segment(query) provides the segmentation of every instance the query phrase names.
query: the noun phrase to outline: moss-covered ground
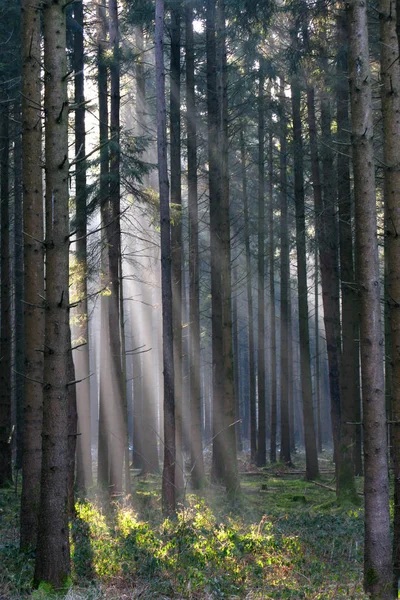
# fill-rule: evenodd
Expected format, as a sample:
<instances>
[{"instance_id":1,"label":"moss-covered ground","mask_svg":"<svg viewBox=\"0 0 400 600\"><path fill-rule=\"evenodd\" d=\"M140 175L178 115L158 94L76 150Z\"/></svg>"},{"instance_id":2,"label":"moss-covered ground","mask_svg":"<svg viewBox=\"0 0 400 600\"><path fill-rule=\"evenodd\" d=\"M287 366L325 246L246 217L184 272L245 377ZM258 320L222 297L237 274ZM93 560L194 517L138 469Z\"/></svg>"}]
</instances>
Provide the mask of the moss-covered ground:
<instances>
[{"instance_id":1,"label":"moss-covered ground","mask_svg":"<svg viewBox=\"0 0 400 600\"><path fill-rule=\"evenodd\" d=\"M228 503L223 488L212 486L196 495L188 488L175 521L163 519L160 508L160 478L155 476L144 479L135 476L132 497L114 504L111 510L102 508L101 499L95 495L77 502L77 517L71 528L72 552L72 587L59 596L68 600L133 599L257 599L361 600L367 597L362 593L363 521L362 496L360 506L338 506L333 491L304 480L302 474L278 465L256 474L244 473L241 479L241 488L233 502ZM34 556L19 554L18 549L18 496L13 489L0 491L0 600L30 598L40 600L51 596L46 586L32 593L31 584ZM331 473L327 471L318 482L329 487L334 486ZM361 491L362 483L360 479L357 483Z\"/></svg>"}]
</instances>

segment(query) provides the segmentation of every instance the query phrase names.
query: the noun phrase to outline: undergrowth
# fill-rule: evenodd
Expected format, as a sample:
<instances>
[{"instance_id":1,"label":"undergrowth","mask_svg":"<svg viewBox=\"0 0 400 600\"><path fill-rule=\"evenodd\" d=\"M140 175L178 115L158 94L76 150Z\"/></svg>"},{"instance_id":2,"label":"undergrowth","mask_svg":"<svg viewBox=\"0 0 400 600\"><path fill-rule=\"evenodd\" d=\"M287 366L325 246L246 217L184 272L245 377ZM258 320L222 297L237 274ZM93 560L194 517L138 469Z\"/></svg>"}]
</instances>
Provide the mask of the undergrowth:
<instances>
[{"instance_id":1,"label":"undergrowth","mask_svg":"<svg viewBox=\"0 0 400 600\"><path fill-rule=\"evenodd\" d=\"M68 600L133 599L238 599L259 600L263 599L358 600L366 598L362 591L362 560L363 508L336 506L333 493L306 481L268 474L257 477L242 477L242 492L233 506L227 503L223 489L214 487L204 490L200 496L188 494L174 520L162 518L160 507L160 480L155 477L136 481L133 497L106 510L98 497L78 501L76 508L76 518L71 527L72 559L72 586L67 595L58 596ZM11 490L0 491L0 600L46 599L46 590L31 590L34 555L21 555L18 551L18 499Z\"/></svg>"}]
</instances>

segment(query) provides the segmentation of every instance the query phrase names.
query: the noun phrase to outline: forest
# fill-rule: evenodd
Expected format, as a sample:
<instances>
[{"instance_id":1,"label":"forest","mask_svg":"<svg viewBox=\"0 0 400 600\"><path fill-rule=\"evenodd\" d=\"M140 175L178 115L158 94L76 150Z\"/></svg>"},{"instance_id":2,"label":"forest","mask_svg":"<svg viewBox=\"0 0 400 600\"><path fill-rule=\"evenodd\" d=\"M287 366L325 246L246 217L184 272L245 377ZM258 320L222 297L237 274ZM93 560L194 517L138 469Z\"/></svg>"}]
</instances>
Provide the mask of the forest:
<instances>
[{"instance_id":1,"label":"forest","mask_svg":"<svg viewBox=\"0 0 400 600\"><path fill-rule=\"evenodd\" d=\"M0 0L0 600L234 599L387 600L400 597L400 45L400 0Z\"/></svg>"}]
</instances>

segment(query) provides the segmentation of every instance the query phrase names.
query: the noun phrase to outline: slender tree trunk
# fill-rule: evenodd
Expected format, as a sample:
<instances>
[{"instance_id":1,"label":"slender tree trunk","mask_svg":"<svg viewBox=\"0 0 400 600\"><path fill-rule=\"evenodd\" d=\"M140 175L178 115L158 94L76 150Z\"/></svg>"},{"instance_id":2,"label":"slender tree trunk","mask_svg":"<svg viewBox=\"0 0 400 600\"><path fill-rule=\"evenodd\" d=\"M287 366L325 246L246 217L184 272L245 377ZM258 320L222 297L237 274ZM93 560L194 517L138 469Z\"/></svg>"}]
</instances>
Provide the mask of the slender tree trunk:
<instances>
[{"instance_id":1,"label":"slender tree trunk","mask_svg":"<svg viewBox=\"0 0 400 600\"><path fill-rule=\"evenodd\" d=\"M42 301L44 294L44 246L41 242L44 238L42 172L41 159L42 154L41 109L41 86L40 69L41 62L40 39L40 26L41 2L33 5L30 0L22 0L22 67L23 73L21 82L22 114L22 167L24 254L24 325L25 329L24 386L24 417L21 509L20 518L20 546L22 550L36 546L40 493L42 413L43 393L42 389L43 373L43 353L36 350L43 349L44 337L44 313Z\"/></svg>"},{"instance_id":2,"label":"slender tree trunk","mask_svg":"<svg viewBox=\"0 0 400 600\"><path fill-rule=\"evenodd\" d=\"M118 0L108 0L110 47L112 58L110 65L110 129L111 141L109 149L110 187L110 220L107 226L107 239L109 259L109 269L111 294L109 298L109 323L111 374L113 381L113 393L109 399L111 403L112 423L109 442L110 448L110 485L112 494L121 494L123 489L123 467L126 432L126 416L123 409L123 381L119 311L120 301L120 272L119 268L121 248L120 210L120 63L118 8Z\"/></svg>"},{"instance_id":3,"label":"slender tree trunk","mask_svg":"<svg viewBox=\"0 0 400 600\"><path fill-rule=\"evenodd\" d=\"M68 512L68 362L67 358L70 351L69 306L69 229L68 206L68 115L65 0L58 2L49 0L43 4L44 43L45 95L46 129L45 136L46 200L46 312L45 324L43 432L41 487L38 539L34 579L36 583L43 581L50 583L56 588L63 587L70 571Z\"/></svg>"},{"instance_id":4,"label":"slender tree trunk","mask_svg":"<svg viewBox=\"0 0 400 600\"><path fill-rule=\"evenodd\" d=\"M212 362L212 401L213 441L212 477L216 481L223 480L223 467L224 463L223 450L223 432L224 428L223 413L224 388L222 359L223 355L222 316L221 258L222 250L220 237L221 225L221 193L219 143L219 106L217 88L217 59L216 36L216 0L207 0L206 31L207 65L207 100L209 183L210 228L211 280Z\"/></svg>"},{"instance_id":5,"label":"slender tree trunk","mask_svg":"<svg viewBox=\"0 0 400 600\"><path fill-rule=\"evenodd\" d=\"M225 23L225 0L219 0L218 9L218 33L221 67L221 184L220 230L221 248L220 262L222 297L222 327L223 349L223 424L224 430L222 434L224 447L223 455L224 465L224 481L228 494L232 495L237 492L239 485L237 462L236 431L235 423L236 413L236 406L234 388L234 377L232 335L232 318L231 303L232 299L231 284L230 214L229 189L229 147L228 124L228 84Z\"/></svg>"},{"instance_id":6,"label":"slender tree trunk","mask_svg":"<svg viewBox=\"0 0 400 600\"><path fill-rule=\"evenodd\" d=\"M144 424L144 378L143 355L138 353L138 357L133 357L133 371L134 375L133 388L134 405L133 408L133 467L144 469L144 440L148 437L143 434ZM137 135L142 136L144 132L145 118L144 110L145 108L145 74L143 54L144 48L143 29L139 26L135 26L135 43L137 56L135 66L136 104ZM138 305L138 310L132 311L136 322L141 322L141 314L144 309L144 305ZM136 343L140 338L139 334L138 337L134 337L134 347L139 347L142 342Z\"/></svg>"},{"instance_id":7,"label":"slender tree trunk","mask_svg":"<svg viewBox=\"0 0 400 600\"><path fill-rule=\"evenodd\" d=\"M12 436L11 409L11 353L12 344L11 329L11 288L10 255L9 180L10 143L9 134L10 104L7 99L3 99L1 115L0 181L1 221L1 317L0 340L0 464L0 488L12 484L12 446L11 442Z\"/></svg>"},{"instance_id":8,"label":"slender tree trunk","mask_svg":"<svg viewBox=\"0 0 400 600\"><path fill-rule=\"evenodd\" d=\"M161 247L162 308L163 322L163 355L164 377L164 462L162 488L162 495L163 511L167 514L173 514L175 510L175 465L176 457L175 434L174 377L173 341L173 316L172 293L171 254L169 192L169 185L167 167L167 138L165 92L164 45L163 41L164 33L164 0L156 0L156 12L155 16L156 28L155 36L156 56L156 73L157 127L158 164L160 199Z\"/></svg>"},{"instance_id":9,"label":"slender tree trunk","mask_svg":"<svg viewBox=\"0 0 400 600\"><path fill-rule=\"evenodd\" d=\"M372 111L372 85L369 59L367 9L365 2L360 0L352 0L347 3L349 34L349 69L355 202L355 213L360 313L360 328L363 408L365 479L364 485L365 505L364 585L367 592L379 599L392 598L390 540L388 471L383 362L383 345L380 300L379 269L377 245L377 233Z\"/></svg>"},{"instance_id":10,"label":"slender tree trunk","mask_svg":"<svg viewBox=\"0 0 400 600\"><path fill-rule=\"evenodd\" d=\"M298 289L299 323L300 347L301 378L304 424L304 437L306 453L306 478L311 479L318 477L318 460L313 409L310 353L308 300L306 241L306 231L304 189L303 149L301 115L301 100L300 87L297 75L294 75L292 83L293 138L294 160L294 185L296 217L296 238L297 260Z\"/></svg>"},{"instance_id":11,"label":"slender tree trunk","mask_svg":"<svg viewBox=\"0 0 400 600\"><path fill-rule=\"evenodd\" d=\"M257 447L256 399L255 363L254 350L253 298L252 291L252 273L250 243L249 209L246 150L243 126L241 126L240 133L241 163L244 218L245 253L246 257L246 282L248 313L248 338L249 354L248 369L250 416L250 454L252 463L256 461Z\"/></svg>"},{"instance_id":12,"label":"slender tree trunk","mask_svg":"<svg viewBox=\"0 0 400 600\"><path fill-rule=\"evenodd\" d=\"M15 298L14 317L15 346L14 383L16 411L16 457L15 468L21 471L23 459L23 416L24 394L24 272L23 245L23 216L22 193L22 154L21 121L21 106L20 101L14 101L13 111L14 129L14 148L13 152L14 166L14 271L15 275L14 294Z\"/></svg>"},{"instance_id":13,"label":"slender tree trunk","mask_svg":"<svg viewBox=\"0 0 400 600\"><path fill-rule=\"evenodd\" d=\"M321 417L321 396L320 373L320 338L319 315L319 266L318 247L318 243L316 243L315 248L315 298L314 302L315 306L315 401L317 416L317 444L318 452L322 452Z\"/></svg>"},{"instance_id":14,"label":"slender tree trunk","mask_svg":"<svg viewBox=\"0 0 400 600\"><path fill-rule=\"evenodd\" d=\"M397 596L400 573L400 357L399 353L400 343L400 277L399 271L400 245L397 234L400 223L400 126L399 122L400 110L400 66L398 60L398 43L396 29L396 0L381 0L379 5L380 15L381 63L381 93L384 140L384 196L387 215L386 223L387 251L387 279L390 316L392 382L392 418L393 422L392 437L392 451L394 470L394 523L393 556L394 591Z\"/></svg>"},{"instance_id":15,"label":"slender tree trunk","mask_svg":"<svg viewBox=\"0 0 400 600\"><path fill-rule=\"evenodd\" d=\"M75 94L75 160L77 161L75 177L76 185L76 257L77 265L76 282L76 293L79 304L75 312L77 325L75 331L77 336L76 345L85 344L74 351L76 379L81 381L77 386L78 427L77 450L77 478L76 482L78 489L84 490L92 485L91 428L91 422L89 364L89 334L87 288L87 213L86 209L87 191L86 174L87 166L85 158L86 154L86 144L84 78L84 29L83 2L74 3L74 18L78 25L74 35L74 51L73 58Z\"/></svg>"},{"instance_id":16,"label":"slender tree trunk","mask_svg":"<svg viewBox=\"0 0 400 600\"><path fill-rule=\"evenodd\" d=\"M346 145L350 148L349 98L348 73L347 30L346 16L342 10L337 17L337 37L338 43L337 66L337 111L336 118L338 127L337 138L339 145L337 160L339 227L339 233L342 327L341 379L341 447L345 449L343 460L343 476L350 464L354 474L362 475L361 448L361 426L348 424L361 422L361 413L359 351L359 319L354 263L354 246L352 228L352 203L350 173L350 164Z\"/></svg>"},{"instance_id":17,"label":"slender tree trunk","mask_svg":"<svg viewBox=\"0 0 400 600\"><path fill-rule=\"evenodd\" d=\"M280 247L280 332L280 401L281 423L280 437L281 441L280 461L291 465L291 432L293 438L294 430L290 428L289 411L292 381L289 377L289 354L291 350L290 337L291 322L290 313L290 271L289 254L288 221L287 174L287 124L285 96L285 83L281 77L280 86L280 238L281 242Z\"/></svg>"},{"instance_id":18,"label":"slender tree trunk","mask_svg":"<svg viewBox=\"0 0 400 600\"><path fill-rule=\"evenodd\" d=\"M325 329L328 353L331 411L332 434L334 450L337 495L350 493L355 498L355 492L352 466L351 443L349 439L341 440L340 389L341 338L340 319L338 245L338 230L336 218L336 185L335 172L333 167L334 159L332 150L331 119L331 110L328 90L324 90L321 99L321 131L324 142L321 153L323 182L322 188L323 194L323 211L320 216L322 233L320 259ZM326 72L329 66L325 64Z\"/></svg>"},{"instance_id":19,"label":"slender tree trunk","mask_svg":"<svg viewBox=\"0 0 400 600\"><path fill-rule=\"evenodd\" d=\"M264 466L266 463L266 405L265 382L265 296L264 288L265 282L265 175L264 171L265 153L265 103L264 90L265 76L262 63L261 61L259 72L258 111L258 251L258 351L257 370L258 392L258 431L257 454L257 466Z\"/></svg>"},{"instance_id":20,"label":"slender tree trunk","mask_svg":"<svg viewBox=\"0 0 400 600\"><path fill-rule=\"evenodd\" d=\"M193 25L193 1L186 3L185 12L186 52L186 92L187 114L188 191L189 231L189 313L190 333L189 344L190 392L191 456L192 484L195 489L201 488L205 483L205 478L202 443L202 419L200 369L200 336L199 275L199 233L197 171L197 128L195 98L195 63Z\"/></svg>"},{"instance_id":21,"label":"slender tree trunk","mask_svg":"<svg viewBox=\"0 0 400 600\"><path fill-rule=\"evenodd\" d=\"M99 106L100 173L100 182L99 189L102 232L101 269L101 288L109 287L109 259L106 245L107 241L106 227L110 220L109 199L109 154L108 143L109 133L108 104L108 82L107 67L105 61L105 55L107 47L106 42L107 33L105 7L97 0L96 7L97 29L96 35L98 71L97 77ZM107 405L112 394L110 390L109 360L108 353L110 347L109 338L109 298L104 293L101 297L100 314L100 371L99 404L98 462L98 471L97 476L98 484L109 487L109 418L107 418Z\"/></svg>"},{"instance_id":22,"label":"slender tree trunk","mask_svg":"<svg viewBox=\"0 0 400 600\"><path fill-rule=\"evenodd\" d=\"M271 430L270 459L271 463L276 462L276 447L277 425L277 367L276 320L275 297L275 248L274 225L274 207L273 184L273 171L274 167L273 160L273 135L271 130L269 136L269 151L268 162L269 166L268 185L268 195L269 199L268 216L268 241L270 298L271 298L270 309L270 326L269 328L271 340L270 361L271 359L271 379L270 383L271 393ZM272 125L272 118L270 125Z\"/></svg>"},{"instance_id":23,"label":"slender tree trunk","mask_svg":"<svg viewBox=\"0 0 400 600\"><path fill-rule=\"evenodd\" d=\"M177 454L175 480L177 494L182 495L184 486L184 465L182 444L183 436L183 427L182 364L182 221L181 164L181 117L180 112L181 90L180 74L181 68L180 60L181 38L181 7L180 2L175 2L171 9L171 44L170 107L170 154L171 176L171 202L177 215L171 231L172 257L173 322L174 340L175 405L176 433L176 450Z\"/></svg>"}]
</instances>

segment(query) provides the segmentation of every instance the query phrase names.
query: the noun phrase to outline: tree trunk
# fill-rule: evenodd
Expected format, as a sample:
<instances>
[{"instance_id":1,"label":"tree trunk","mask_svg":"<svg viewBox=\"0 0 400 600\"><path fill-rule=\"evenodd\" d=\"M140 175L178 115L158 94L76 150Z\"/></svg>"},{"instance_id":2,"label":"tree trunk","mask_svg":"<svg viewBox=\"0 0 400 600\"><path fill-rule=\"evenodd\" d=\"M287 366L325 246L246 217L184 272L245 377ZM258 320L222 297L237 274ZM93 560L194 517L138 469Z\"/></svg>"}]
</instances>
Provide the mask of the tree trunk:
<instances>
[{"instance_id":1,"label":"tree trunk","mask_svg":"<svg viewBox=\"0 0 400 600\"><path fill-rule=\"evenodd\" d=\"M167 166L167 137L165 91L164 46L164 0L156 0L156 6L155 21L156 25L155 38L156 77L157 121L157 139L160 207L161 243L161 260L163 355L164 381L164 462L162 484L162 497L163 511L167 514L174 514L176 505L175 492L175 465L176 457L175 434L174 377L173 341L173 316L172 293L171 254L169 191L169 186Z\"/></svg>"},{"instance_id":2,"label":"tree trunk","mask_svg":"<svg viewBox=\"0 0 400 600\"><path fill-rule=\"evenodd\" d=\"M369 58L367 16L367 8L364 0L352 0L347 3L349 34L349 69L355 201L355 213L360 313L360 334L362 382L365 474L364 490L365 496L365 539L364 562L364 585L367 592L379 599L392 598L390 540L388 471L383 362L383 346L381 318L375 187L375 170L373 146L372 99L372 85Z\"/></svg>"},{"instance_id":3,"label":"tree trunk","mask_svg":"<svg viewBox=\"0 0 400 600\"><path fill-rule=\"evenodd\" d=\"M225 22L225 0L219 0L218 9L218 41L221 69L221 125L221 196L220 219L220 236L221 250L220 261L222 304L223 369L223 439L224 481L228 494L232 497L238 490L239 484L237 463L236 430L235 422L236 414L236 406L234 390L234 378L232 336L232 318L231 303L232 299L231 284L230 214L229 189L229 148L228 125L228 83Z\"/></svg>"},{"instance_id":4,"label":"tree trunk","mask_svg":"<svg viewBox=\"0 0 400 600\"><path fill-rule=\"evenodd\" d=\"M258 431L257 454L257 466L264 466L266 463L266 408L265 385L265 295L264 291L265 279L265 175L264 171L265 151L265 107L264 88L265 76L262 63L261 61L259 72L258 111L258 246L257 248L258 258L258 349L257 370L258 392Z\"/></svg>"},{"instance_id":5,"label":"tree trunk","mask_svg":"<svg viewBox=\"0 0 400 600\"><path fill-rule=\"evenodd\" d=\"M1 115L1 134L2 146L0 150L0 177L1 225L1 318L0 341L0 465L0 488L7 486L12 483L12 449L11 396L11 350L12 346L11 327L11 287L10 256L9 177L10 144L9 133L10 105L8 99L3 99Z\"/></svg>"},{"instance_id":6,"label":"tree trunk","mask_svg":"<svg viewBox=\"0 0 400 600\"><path fill-rule=\"evenodd\" d=\"M246 281L248 316L248 340L249 352L248 369L250 416L250 457L252 462L256 462L257 446L256 400L256 388L255 373L253 307L252 282L252 272L250 243L249 210L246 151L243 127L241 125L240 134L242 189L243 199L244 221L245 252L246 258Z\"/></svg>"},{"instance_id":7,"label":"tree trunk","mask_svg":"<svg viewBox=\"0 0 400 600\"><path fill-rule=\"evenodd\" d=\"M361 419L360 379L359 358L359 321L353 252L354 248L352 229L352 203L350 173L350 164L346 146L350 147L349 103L347 33L346 17L343 11L337 15L337 37L338 43L337 66L337 112L336 117L338 129L337 138L339 145L337 160L339 227L340 273L341 284L342 340L340 391L341 399L341 446L347 449L343 461L352 465L353 474L362 475L361 448L361 425L349 425L349 423L360 423ZM345 470L347 465L343 464Z\"/></svg>"},{"instance_id":8,"label":"tree trunk","mask_svg":"<svg viewBox=\"0 0 400 600\"><path fill-rule=\"evenodd\" d=\"M394 471L394 523L393 556L394 591L397 596L400 573L400 357L399 353L400 343L400 276L399 272L400 244L397 233L400 226L400 172L399 168L400 146L400 66L398 60L398 43L396 29L396 0L381 0L379 5L380 15L381 71L381 93L384 140L384 197L386 211L387 273L388 298L390 314L392 385L392 451Z\"/></svg>"},{"instance_id":9,"label":"tree trunk","mask_svg":"<svg viewBox=\"0 0 400 600\"><path fill-rule=\"evenodd\" d=\"M77 458L77 477L76 482L78 489L85 490L92 485L91 427L89 363L89 335L87 291L87 215L86 211L87 191L86 174L87 166L85 158L86 154L85 102L84 89L84 30L83 1L74 4L74 18L79 26L74 35L74 51L73 58L75 94L75 159L77 163L75 167L76 199L76 259L77 263L76 284L76 294L79 304L75 312L76 324L75 334L77 338L75 345L85 344L74 351L76 379L81 380L76 389L77 397L78 419Z\"/></svg>"},{"instance_id":10,"label":"tree trunk","mask_svg":"<svg viewBox=\"0 0 400 600\"><path fill-rule=\"evenodd\" d=\"M300 349L301 377L301 383L303 403L304 429L304 437L306 453L306 479L315 479L318 475L318 460L313 409L310 352L308 302L306 239L305 205L304 194L304 178L301 110L301 100L300 87L297 74L292 79L293 142L294 158L294 185L296 220L296 238L297 260L299 321Z\"/></svg>"},{"instance_id":11,"label":"tree trunk","mask_svg":"<svg viewBox=\"0 0 400 600\"><path fill-rule=\"evenodd\" d=\"M109 287L109 258L107 248L107 237L106 228L110 220L109 199L109 151L108 147L109 131L108 106L108 84L107 67L105 61L107 29L105 7L97 0L96 5L97 28L96 35L98 72L97 76L99 107L100 174L99 194L102 231L101 268L101 289ZM99 403L98 461L98 467L97 480L99 485L109 487L109 432L108 405L111 396L109 371L110 367L108 354L110 346L109 341L109 300L108 295L102 294L100 302L100 370Z\"/></svg>"},{"instance_id":12,"label":"tree trunk","mask_svg":"<svg viewBox=\"0 0 400 600\"><path fill-rule=\"evenodd\" d=\"M119 311L120 301L120 273L119 269L121 248L120 213L120 64L118 9L118 0L108 0L110 46L112 57L110 64L110 136L109 155L110 189L110 220L107 226L107 239L109 259L109 277L111 293L109 297L109 324L111 373L113 388L112 395L109 399L111 406L111 416L109 445L110 449L110 490L112 494L120 495L123 490L123 471L124 451L126 435L126 416L123 409L123 381Z\"/></svg>"},{"instance_id":13,"label":"tree trunk","mask_svg":"<svg viewBox=\"0 0 400 600\"><path fill-rule=\"evenodd\" d=\"M36 547L40 491L42 414L43 396L42 384L43 380L43 353L36 350L43 348L44 338L44 311L42 301L44 294L44 246L41 242L44 238L42 173L41 158L42 154L41 107L41 76L40 25L41 3L33 5L30 0L22 0L22 78L21 82L22 114L22 155L23 216L24 246L24 316L25 338L24 376L24 413L22 481L20 524L20 546L22 550Z\"/></svg>"},{"instance_id":14,"label":"tree trunk","mask_svg":"<svg viewBox=\"0 0 400 600\"><path fill-rule=\"evenodd\" d=\"M188 201L189 223L189 301L190 345L189 357L190 373L190 393L191 453L192 484L195 490L204 486L205 480L202 440L202 418L201 399L200 358L201 348L200 344L199 265L199 233L197 171L197 129L195 99L195 63L193 25L193 1L186 3L185 14L186 48L186 88L187 122Z\"/></svg>"},{"instance_id":15,"label":"tree trunk","mask_svg":"<svg viewBox=\"0 0 400 600\"><path fill-rule=\"evenodd\" d=\"M14 288L15 303L14 312L15 348L14 381L16 412L16 457L15 468L21 471L23 460L23 433L24 421L23 417L24 399L24 353L25 349L24 336L24 268L23 245L23 216L22 193L22 150L21 127L21 106L20 101L14 101L13 114L14 124L14 148L13 152L14 164L14 276L15 283Z\"/></svg>"},{"instance_id":16,"label":"tree trunk","mask_svg":"<svg viewBox=\"0 0 400 600\"><path fill-rule=\"evenodd\" d=\"M270 326L269 328L271 340L270 358L271 362L271 378L270 382L271 396L271 428L270 459L271 463L276 463L276 446L277 424L277 363L276 324L275 293L275 249L274 226L274 208L273 185L273 135L271 130L269 136L269 151L268 162L269 166L268 187L268 196L269 200L268 215L268 245L269 263L270 303ZM272 118L269 126L272 127Z\"/></svg>"},{"instance_id":17,"label":"tree trunk","mask_svg":"<svg viewBox=\"0 0 400 600\"><path fill-rule=\"evenodd\" d=\"M177 494L181 496L184 490L184 465L182 444L183 438L183 422L182 367L182 242L182 204L181 181L181 117L180 113L181 91L180 73L181 69L180 59L181 39L181 3L176 1L171 9L171 61L170 68L171 72L170 79L170 155L171 177L171 202L177 215L171 231L172 257L173 322L174 340L175 406L176 434L176 463L175 482Z\"/></svg>"},{"instance_id":18,"label":"tree trunk","mask_svg":"<svg viewBox=\"0 0 400 600\"><path fill-rule=\"evenodd\" d=\"M59 2L49 1L43 4L45 91L46 129L45 134L46 202L46 307L44 361L43 434L40 513L34 580L37 584L44 581L57 588L63 587L70 572L67 481L68 482L68 358L70 334L69 323L69 230L68 207L68 115L65 0Z\"/></svg>"},{"instance_id":19,"label":"tree trunk","mask_svg":"<svg viewBox=\"0 0 400 600\"><path fill-rule=\"evenodd\" d=\"M223 414L224 385L223 376L222 297L221 274L221 258L222 250L220 238L221 222L221 193L219 145L219 106L217 88L217 59L216 36L216 0L207 0L206 31L207 73L207 117L208 139L209 185L211 281L212 363L212 400L213 440L212 479L216 481L223 480L223 466L224 462L223 451L223 431L224 427Z\"/></svg>"},{"instance_id":20,"label":"tree trunk","mask_svg":"<svg viewBox=\"0 0 400 600\"><path fill-rule=\"evenodd\" d=\"M280 286L281 290L280 307L280 399L281 425L280 436L281 440L280 461L291 465L291 432L293 437L294 431L290 429L289 413L290 399L292 395L290 388L292 381L289 377L289 352L292 351L289 342L291 325L290 310L290 274L289 251L288 212L287 183L287 124L284 80L281 77L280 86L280 238L281 242L280 255Z\"/></svg>"}]
</instances>

